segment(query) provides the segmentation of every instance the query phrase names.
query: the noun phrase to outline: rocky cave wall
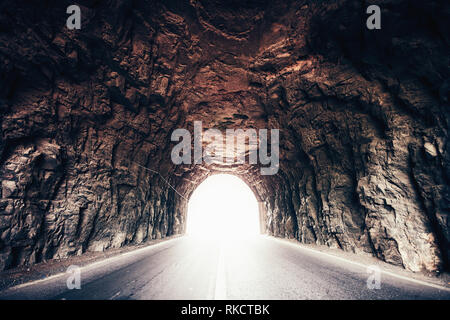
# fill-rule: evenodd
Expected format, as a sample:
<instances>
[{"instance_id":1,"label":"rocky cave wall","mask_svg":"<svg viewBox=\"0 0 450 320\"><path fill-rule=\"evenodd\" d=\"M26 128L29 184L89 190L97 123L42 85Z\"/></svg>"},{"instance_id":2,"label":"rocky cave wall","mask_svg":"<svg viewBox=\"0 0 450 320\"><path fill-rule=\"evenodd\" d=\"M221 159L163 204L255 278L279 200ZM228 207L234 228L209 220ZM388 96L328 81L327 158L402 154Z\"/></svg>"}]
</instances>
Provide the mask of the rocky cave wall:
<instances>
[{"instance_id":1,"label":"rocky cave wall","mask_svg":"<svg viewBox=\"0 0 450 320\"><path fill-rule=\"evenodd\" d=\"M245 179L265 208L265 228L269 234L368 254L415 271L438 271L448 268L450 232L449 207L450 156L448 135L449 115L449 4L445 1L382 0L382 30L370 31L365 28L367 3L352 0L330 1L77 1L82 10L82 30L69 31L65 27L67 1L4 1L0 5L0 108L2 132L0 146L0 269L130 244L183 233L188 197L203 179L216 172L229 172ZM170 159L172 131L177 128L190 128L199 119L205 128L280 128L280 171L274 176L261 176L257 165L173 165Z\"/></svg>"}]
</instances>

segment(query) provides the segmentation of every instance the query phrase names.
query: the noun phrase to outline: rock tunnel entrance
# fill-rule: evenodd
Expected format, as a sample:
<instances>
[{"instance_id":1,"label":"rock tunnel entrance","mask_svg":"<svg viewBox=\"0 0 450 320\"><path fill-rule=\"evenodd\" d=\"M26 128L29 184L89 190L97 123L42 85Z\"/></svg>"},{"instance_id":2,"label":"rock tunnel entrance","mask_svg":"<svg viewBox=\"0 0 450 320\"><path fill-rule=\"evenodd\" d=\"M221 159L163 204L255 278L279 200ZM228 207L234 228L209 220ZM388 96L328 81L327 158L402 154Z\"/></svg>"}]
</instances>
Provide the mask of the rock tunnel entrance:
<instances>
[{"instance_id":1,"label":"rock tunnel entrance","mask_svg":"<svg viewBox=\"0 0 450 320\"><path fill-rule=\"evenodd\" d=\"M37 2L4 0L0 5L0 113L1 117L0 156L0 270L95 251L100 251L185 233L189 197L202 180L214 173L232 173L242 178L254 192L264 217L260 227L270 235L367 254L414 271L449 269L450 217L449 63L446 10L438 10L440 1L384 0L383 30L374 32L361 27L364 1L280 1L192 1L106 1L83 1L84 24L80 32L65 29L66 9L53 0L43 7ZM194 138L194 122L201 121L204 129L214 128L225 134L225 129L280 129L279 169L275 175L261 176L258 165L174 164L171 160L173 130L183 128Z\"/></svg>"},{"instance_id":2,"label":"rock tunnel entrance","mask_svg":"<svg viewBox=\"0 0 450 320\"><path fill-rule=\"evenodd\" d=\"M227 174L216 174L205 179L194 191L189 200L187 215L187 228L186 232L188 236L203 237L217 237L221 238L232 237L244 238L248 236L254 236L260 233L261 229L260 223L261 215L256 197L246 183L239 178L235 176Z\"/></svg>"}]
</instances>

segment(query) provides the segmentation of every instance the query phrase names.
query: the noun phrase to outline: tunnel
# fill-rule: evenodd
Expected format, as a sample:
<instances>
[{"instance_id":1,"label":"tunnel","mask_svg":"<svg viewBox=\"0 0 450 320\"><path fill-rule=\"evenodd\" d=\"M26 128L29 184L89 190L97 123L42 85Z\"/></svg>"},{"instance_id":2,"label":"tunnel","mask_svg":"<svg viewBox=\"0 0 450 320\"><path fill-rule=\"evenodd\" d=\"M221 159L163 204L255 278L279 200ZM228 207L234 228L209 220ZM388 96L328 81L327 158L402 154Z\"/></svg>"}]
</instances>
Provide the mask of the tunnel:
<instances>
[{"instance_id":1,"label":"tunnel","mask_svg":"<svg viewBox=\"0 0 450 320\"><path fill-rule=\"evenodd\" d=\"M82 14L81 30L66 29L68 1L5 1L0 2L0 108L1 120L0 155L0 270L141 244L186 234L189 200L203 181L220 173L239 177L251 190L258 204L260 232L268 236L287 239L303 244L329 247L360 255L367 255L411 271L436 273L449 270L450 212L449 68L448 5L445 1L382 0L382 30L370 30L365 27L366 12L363 1L350 0L334 1L236 1L78 0ZM244 150L245 162L198 161L194 156L195 123L201 123L200 135L213 128L225 135L226 130L279 130L279 161L274 174L261 174L266 165L247 161L253 150ZM178 128L190 134L191 161L175 164L170 155L180 141L172 136ZM229 154L216 144L214 156L236 157L235 150Z\"/></svg>"}]
</instances>

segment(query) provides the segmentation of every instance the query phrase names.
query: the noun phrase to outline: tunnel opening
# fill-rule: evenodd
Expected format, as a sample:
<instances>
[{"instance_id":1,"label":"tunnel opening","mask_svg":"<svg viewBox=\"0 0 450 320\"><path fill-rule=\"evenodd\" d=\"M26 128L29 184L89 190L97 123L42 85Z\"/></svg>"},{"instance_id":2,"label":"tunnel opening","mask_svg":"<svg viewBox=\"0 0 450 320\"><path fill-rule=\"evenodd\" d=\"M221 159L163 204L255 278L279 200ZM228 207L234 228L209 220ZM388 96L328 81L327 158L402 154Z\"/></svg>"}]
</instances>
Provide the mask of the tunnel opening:
<instances>
[{"instance_id":1,"label":"tunnel opening","mask_svg":"<svg viewBox=\"0 0 450 320\"><path fill-rule=\"evenodd\" d=\"M247 184L237 176L229 174L215 174L205 179L194 191L189 199L187 215L187 223L186 234L191 237L226 238L230 237L239 239L243 238L252 237L260 234L260 214L258 202L253 192Z\"/></svg>"}]
</instances>

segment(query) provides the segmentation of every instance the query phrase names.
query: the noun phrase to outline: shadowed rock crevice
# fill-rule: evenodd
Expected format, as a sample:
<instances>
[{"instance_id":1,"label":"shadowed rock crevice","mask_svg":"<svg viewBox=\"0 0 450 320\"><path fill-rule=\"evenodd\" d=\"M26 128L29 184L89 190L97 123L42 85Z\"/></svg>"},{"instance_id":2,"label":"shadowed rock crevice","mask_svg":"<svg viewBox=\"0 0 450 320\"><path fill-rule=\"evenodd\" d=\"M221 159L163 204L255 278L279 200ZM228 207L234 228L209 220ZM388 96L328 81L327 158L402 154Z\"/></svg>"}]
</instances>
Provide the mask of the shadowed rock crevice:
<instances>
[{"instance_id":1,"label":"shadowed rock crevice","mask_svg":"<svg viewBox=\"0 0 450 320\"><path fill-rule=\"evenodd\" d=\"M187 200L198 185L211 173L232 173L242 178L253 190L264 211L264 230L271 235L295 239L304 243L326 245L361 254L368 254L415 271L435 271L449 269L450 201L449 107L448 5L447 1L384 1L382 5L382 30L370 31L365 28L366 10L361 1L107 1L80 1L83 18L82 30L72 31L65 29L67 1L49 1L45 3L5 1L0 4L0 105L1 122L0 161L1 192L0 207L0 269L140 243L185 232ZM171 161L172 131L184 127L193 134L194 121L202 121L203 129L280 129L280 170L275 176L261 176L259 165L209 164L175 166Z\"/></svg>"}]
</instances>

